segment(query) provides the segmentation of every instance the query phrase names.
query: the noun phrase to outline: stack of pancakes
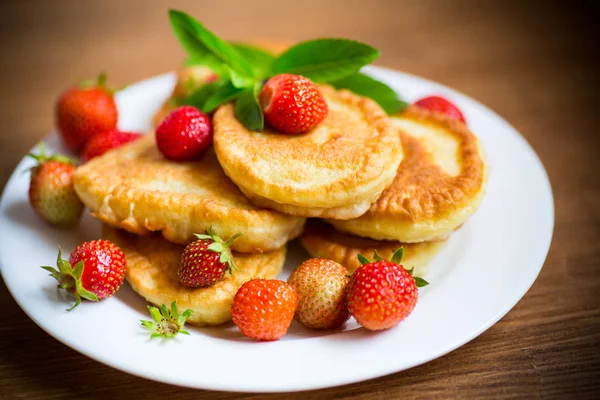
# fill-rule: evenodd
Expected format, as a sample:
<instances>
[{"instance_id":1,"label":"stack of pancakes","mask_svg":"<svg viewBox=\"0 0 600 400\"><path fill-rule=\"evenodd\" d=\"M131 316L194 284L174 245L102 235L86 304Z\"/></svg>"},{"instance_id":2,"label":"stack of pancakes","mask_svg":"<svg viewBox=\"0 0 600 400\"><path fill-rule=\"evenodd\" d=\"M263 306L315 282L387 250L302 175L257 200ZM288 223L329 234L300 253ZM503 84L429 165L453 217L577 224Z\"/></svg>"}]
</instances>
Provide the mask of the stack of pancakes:
<instances>
[{"instance_id":1,"label":"stack of pancakes","mask_svg":"<svg viewBox=\"0 0 600 400\"><path fill-rule=\"evenodd\" d=\"M216 325L230 320L230 305L237 289L246 281L255 277L276 278L284 264L287 242L301 235L301 242L311 256L328 258L340 262L352 273L358 266L357 253L372 257L375 250L386 259L398 248L404 246L406 263L424 274L427 263L449 237L478 207L484 194L487 174L479 142L463 123L413 106L391 119L373 100L321 84L320 88L329 106L328 116L318 127L302 135L284 135L266 127L263 132L250 131L236 119L233 104L222 105L213 115L214 146L195 162L176 162L165 159L156 147L153 134L98 157L78 168L75 174L75 189L92 214L104 223L104 236L122 248L128 260L126 277L134 290L155 305L177 301L180 308L194 310L190 323L201 325ZM208 288L186 288L177 281L177 270L184 245L194 240L194 233L204 233L210 226L225 240L239 232L244 234L232 243L233 255L242 272L226 273L223 280ZM205 77L202 67L188 67L180 74L174 97L194 87L194 82ZM174 105L170 100L157 115L158 122Z\"/></svg>"}]
</instances>

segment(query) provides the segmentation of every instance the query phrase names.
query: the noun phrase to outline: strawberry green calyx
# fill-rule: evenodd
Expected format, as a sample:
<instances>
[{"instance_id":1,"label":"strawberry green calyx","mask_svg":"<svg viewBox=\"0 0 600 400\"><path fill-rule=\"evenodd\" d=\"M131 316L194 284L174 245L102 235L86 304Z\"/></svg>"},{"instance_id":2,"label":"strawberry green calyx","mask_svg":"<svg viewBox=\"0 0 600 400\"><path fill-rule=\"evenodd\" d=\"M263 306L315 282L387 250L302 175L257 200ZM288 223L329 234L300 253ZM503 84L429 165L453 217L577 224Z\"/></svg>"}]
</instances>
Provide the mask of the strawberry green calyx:
<instances>
[{"instance_id":1,"label":"strawberry green calyx","mask_svg":"<svg viewBox=\"0 0 600 400\"><path fill-rule=\"evenodd\" d=\"M126 86L115 89L111 87L107 86L107 75L105 72L101 72L95 80L84 80L79 82L79 88L84 89L89 89L96 88L101 89L109 94L114 95L118 91L124 90Z\"/></svg>"},{"instance_id":2,"label":"strawberry green calyx","mask_svg":"<svg viewBox=\"0 0 600 400\"><path fill-rule=\"evenodd\" d=\"M175 300L174 302L173 300L170 311L164 303L160 308L152 306L147 306L153 321L141 320L141 325L151 331L151 339L156 337L171 338L180 333L189 335L189 332L182 329L187 319L192 315L193 311L189 309L180 314Z\"/></svg>"},{"instance_id":3,"label":"strawberry green calyx","mask_svg":"<svg viewBox=\"0 0 600 400\"><path fill-rule=\"evenodd\" d=\"M240 270L235 263L232 255L230 250L230 246L233 241L238 237L242 236L242 233L238 233L230 238L229 240L225 241L218 236L214 234L212 227L211 225L206 234L195 234L196 237L201 240L211 240L214 242L208 246L208 250L215 252L220 254L219 262L227 264L227 271L231 274L233 269Z\"/></svg>"},{"instance_id":4,"label":"strawberry green calyx","mask_svg":"<svg viewBox=\"0 0 600 400\"><path fill-rule=\"evenodd\" d=\"M417 287L421 287L425 286L429 284L429 282L422 278L413 276L414 267L410 269L408 269L401 265L401 263L404 255L404 251L403 247L401 247L395 251L390 261L391 262L402 266L413 278ZM373 262L363 255L359 253L358 256L359 262L363 265L372 263ZM373 258L376 262L387 261L378 254L377 250L375 250Z\"/></svg>"},{"instance_id":5,"label":"strawberry green calyx","mask_svg":"<svg viewBox=\"0 0 600 400\"><path fill-rule=\"evenodd\" d=\"M76 301L74 305L66 311L70 311L77 307L81 302L81 298L82 298L92 301L98 301L97 295L85 289L82 284L81 278L83 273L84 267L83 261L79 261L74 267L66 260L62 259L62 254L59 246L57 261L57 269L50 266L42 266L41 268L49 272L51 276L58 281L57 288L65 290L73 295Z\"/></svg>"},{"instance_id":6,"label":"strawberry green calyx","mask_svg":"<svg viewBox=\"0 0 600 400\"><path fill-rule=\"evenodd\" d=\"M28 153L27 156L33 159L37 162L37 166L41 165L46 162L51 161L55 161L67 164L75 165L76 161L70 158L60 154L54 154L50 156L46 155L45 147L43 142L40 142L38 149L38 154Z\"/></svg>"}]
</instances>

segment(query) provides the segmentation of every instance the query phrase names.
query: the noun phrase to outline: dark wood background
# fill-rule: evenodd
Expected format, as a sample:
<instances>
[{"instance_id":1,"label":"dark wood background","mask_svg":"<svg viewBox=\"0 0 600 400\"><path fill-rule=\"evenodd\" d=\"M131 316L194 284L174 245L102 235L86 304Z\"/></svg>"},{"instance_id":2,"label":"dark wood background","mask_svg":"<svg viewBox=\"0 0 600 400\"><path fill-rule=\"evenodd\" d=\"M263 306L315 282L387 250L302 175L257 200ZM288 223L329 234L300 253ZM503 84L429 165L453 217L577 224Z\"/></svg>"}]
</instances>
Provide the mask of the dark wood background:
<instances>
[{"instance_id":1,"label":"dark wood background","mask_svg":"<svg viewBox=\"0 0 600 400\"><path fill-rule=\"evenodd\" d=\"M448 355L420 367L358 384L307 393L269 396L196 391L148 381L119 372L87 358L54 340L29 320L0 283L0 399L75 398L197 398L217 399L262 398L297 399L306 397L330 399L455 398L591 398L600 395L600 179L600 128L598 2L437 0L413 1L345 1L305 0L217 1L172 1L169 6L186 10L226 39L247 40L298 40L326 36L350 37L367 42L383 51L377 63L436 80L471 95L501 114L521 132L538 152L550 175L556 202L556 223L553 244L543 270L530 291L506 317L475 340ZM95 1L38 1L16 0L0 4L0 190L24 153L53 127L53 104L60 91L73 82L107 71L113 84L120 85L174 69L184 56L169 29L166 2L113 0ZM225 373L235 380L235 364Z\"/></svg>"}]
</instances>

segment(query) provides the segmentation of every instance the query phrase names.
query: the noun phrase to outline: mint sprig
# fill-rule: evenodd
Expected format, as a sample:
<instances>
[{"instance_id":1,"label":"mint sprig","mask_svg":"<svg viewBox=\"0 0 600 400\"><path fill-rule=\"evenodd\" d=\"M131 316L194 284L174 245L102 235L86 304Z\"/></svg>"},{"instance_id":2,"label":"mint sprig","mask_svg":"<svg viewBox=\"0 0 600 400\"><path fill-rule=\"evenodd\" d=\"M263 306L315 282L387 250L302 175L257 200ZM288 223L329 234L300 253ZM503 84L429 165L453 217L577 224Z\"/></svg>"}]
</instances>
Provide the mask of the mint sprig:
<instances>
[{"instance_id":1,"label":"mint sprig","mask_svg":"<svg viewBox=\"0 0 600 400\"><path fill-rule=\"evenodd\" d=\"M378 50L366 44L346 39L319 39L302 42L292 47L277 57L267 51L250 45L238 43L227 43L208 30L198 20L180 11L170 9L169 14L171 24L176 36L189 55L185 65L201 64L213 69L219 77L219 81L208 84L198 89L187 98L177 100L181 104L191 105L205 112L211 112L223 103L234 102L236 116L249 130L262 131L264 124L264 117L257 97L265 80L275 75L285 73L302 75L318 83L330 83L335 87L348 89L360 95L372 98L389 114L394 114L406 106L393 90L383 83L359 72L361 68L373 62L379 55Z\"/></svg>"},{"instance_id":2,"label":"mint sprig","mask_svg":"<svg viewBox=\"0 0 600 400\"><path fill-rule=\"evenodd\" d=\"M274 74L288 73L301 75L310 79L314 82L330 82L344 78L359 71L362 67L369 64L379 56L379 51L368 45L351 40L341 39L319 39L300 43L290 48L278 57L273 64L273 70Z\"/></svg>"},{"instance_id":3,"label":"mint sprig","mask_svg":"<svg viewBox=\"0 0 600 400\"><path fill-rule=\"evenodd\" d=\"M369 76L362 73L356 73L331 83L331 85L338 89L347 89L359 95L371 98L379 104L387 114L394 115L408 106L408 104L400 99L395 91L385 84Z\"/></svg>"}]
</instances>

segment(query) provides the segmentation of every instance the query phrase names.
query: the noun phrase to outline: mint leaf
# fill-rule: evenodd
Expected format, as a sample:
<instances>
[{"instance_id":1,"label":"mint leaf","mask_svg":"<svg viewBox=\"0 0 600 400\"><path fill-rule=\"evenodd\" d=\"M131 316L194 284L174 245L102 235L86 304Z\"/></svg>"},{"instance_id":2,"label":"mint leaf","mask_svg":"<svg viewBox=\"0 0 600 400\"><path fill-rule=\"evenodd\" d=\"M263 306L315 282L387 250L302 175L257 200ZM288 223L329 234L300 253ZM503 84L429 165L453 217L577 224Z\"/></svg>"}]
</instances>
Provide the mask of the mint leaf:
<instances>
[{"instance_id":1,"label":"mint leaf","mask_svg":"<svg viewBox=\"0 0 600 400\"><path fill-rule=\"evenodd\" d=\"M199 109L202 110L207 100L218 90L223 86L223 81L216 81L205 85L201 87L190 95L189 97L181 99L179 102L179 105L190 105Z\"/></svg>"},{"instance_id":2,"label":"mint leaf","mask_svg":"<svg viewBox=\"0 0 600 400\"><path fill-rule=\"evenodd\" d=\"M261 83L256 83L253 88L244 90L239 96L236 101L235 110L236 117L249 129L253 131L262 131L264 127L264 117L257 97L261 87Z\"/></svg>"},{"instance_id":3,"label":"mint leaf","mask_svg":"<svg viewBox=\"0 0 600 400\"><path fill-rule=\"evenodd\" d=\"M338 89L347 89L359 95L371 98L381 106L387 114L392 115L407 107L409 104L399 99L397 93L387 85L381 82L376 80L371 77L361 73L356 73L345 78L332 82L331 85Z\"/></svg>"},{"instance_id":4,"label":"mint leaf","mask_svg":"<svg viewBox=\"0 0 600 400\"><path fill-rule=\"evenodd\" d=\"M180 11L170 9L169 12L170 21L175 34L182 45L195 61L201 62L214 69L216 73L225 78L222 74L223 69L221 64L225 64L232 71L242 76L249 77L253 77L254 73L250 64L230 45L205 28L201 23L192 17Z\"/></svg>"},{"instance_id":5,"label":"mint leaf","mask_svg":"<svg viewBox=\"0 0 600 400\"><path fill-rule=\"evenodd\" d=\"M379 51L368 45L355 41L343 39L318 39L297 44L286 51L277 58L273 66L274 74L289 73L302 75L316 82L329 82L341 79L353 74L374 60L379 56Z\"/></svg>"},{"instance_id":6,"label":"mint leaf","mask_svg":"<svg viewBox=\"0 0 600 400\"><path fill-rule=\"evenodd\" d=\"M257 47L251 45L240 43L231 43L232 47L243 57L250 63L257 78L265 78L271 75L272 67L275 57L272 53Z\"/></svg>"},{"instance_id":7,"label":"mint leaf","mask_svg":"<svg viewBox=\"0 0 600 400\"><path fill-rule=\"evenodd\" d=\"M243 90L235 87L231 82L226 82L219 87L215 89L205 101L200 110L206 113L210 113L222 104L226 103L235 99Z\"/></svg>"}]
</instances>

